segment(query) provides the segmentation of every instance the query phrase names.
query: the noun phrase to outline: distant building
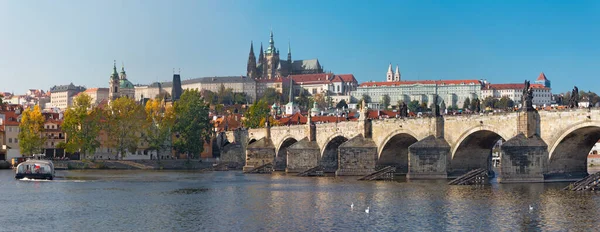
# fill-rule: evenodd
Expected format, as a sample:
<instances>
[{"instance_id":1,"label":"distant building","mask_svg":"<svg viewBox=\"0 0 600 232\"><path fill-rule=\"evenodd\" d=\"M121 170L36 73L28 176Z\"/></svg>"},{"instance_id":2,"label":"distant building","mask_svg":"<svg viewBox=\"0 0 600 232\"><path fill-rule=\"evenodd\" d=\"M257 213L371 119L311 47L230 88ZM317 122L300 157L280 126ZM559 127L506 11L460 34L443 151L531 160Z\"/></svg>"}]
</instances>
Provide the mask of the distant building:
<instances>
[{"instance_id":1,"label":"distant building","mask_svg":"<svg viewBox=\"0 0 600 232\"><path fill-rule=\"evenodd\" d=\"M468 98L472 100L477 98L481 98L481 87L482 83L478 80L438 80L434 81L430 80L416 81L380 82L369 82L363 83L351 94L354 102L358 102L365 95L369 97L370 101L368 105L369 108L379 108L385 95L390 96L390 105L396 105L398 101L402 101L407 104L411 101L417 101L420 103L426 103L429 107L435 100L436 92L438 97L437 102L439 105L443 102L448 107L453 106L462 108L464 101Z\"/></svg>"},{"instance_id":2,"label":"distant building","mask_svg":"<svg viewBox=\"0 0 600 232\"><path fill-rule=\"evenodd\" d=\"M171 98L173 102L179 100L183 92L180 74L178 73L179 74L174 74L173 77L171 93Z\"/></svg>"},{"instance_id":3,"label":"distant building","mask_svg":"<svg viewBox=\"0 0 600 232\"><path fill-rule=\"evenodd\" d=\"M507 97L514 101L515 105L522 104L522 99L524 84L490 84L488 83L482 88L481 93L482 98L484 99L490 96L494 98L499 99L503 97ZM532 103L537 106L541 106L545 105L549 106L552 102L552 96L551 89L539 84L531 84L533 95Z\"/></svg>"},{"instance_id":4,"label":"distant building","mask_svg":"<svg viewBox=\"0 0 600 232\"><path fill-rule=\"evenodd\" d=\"M85 91L85 87L81 86L76 86L72 83L68 85L53 86L50 90L51 96L51 106L61 110L65 110L67 108L72 105L72 101L74 96L79 93Z\"/></svg>"},{"instance_id":5,"label":"distant building","mask_svg":"<svg viewBox=\"0 0 600 232\"><path fill-rule=\"evenodd\" d=\"M119 73L117 73L116 64L116 60L113 67L113 72L110 77L109 84L109 101L115 100L120 97L127 97L133 99L135 98L135 91L134 86L127 78L126 73L124 69L124 65L122 65L122 71Z\"/></svg>"},{"instance_id":6,"label":"distant building","mask_svg":"<svg viewBox=\"0 0 600 232\"><path fill-rule=\"evenodd\" d=\"M83 94L87 94L91 99L91 105L93 106L97 106L103 101L108 99L109 97L109 89L107 88L90 88L92 89L88 89L83 92L78 94L78 95Z\"/></svg>"},{"instance_id":7,"label":"distant building","mask_svg":"<svg viewBox=\"0 0 600 232\"><path fill-rule=\"evenodd\" d=\"M155 82L149 85L138 85L134 86L135 98L136 101L141 102L145 99L153 99L157 97L161 94L166 94L167 92L162 88L162 84L158 82Z\"/></svg>"},{"instance_id":8,"label":"distant building","mask_svg":"<svg viewBox=\"0 0 600 232\"><path fill-rule=\"evenodd\" d=\"M280 59L279 49L276 48L274 44L273 32L271 30L270 34L269 45L266 50L263 51L263 47L261 42L258 60L256 59L254 53L253 45L252 41L247 65L247 76L254 79L275 79L278 77L284 77L289 75L323 73L323 68L317 59L305 60L292 60L291 47L288 42L288 50L287 59Z\"/></svg>"},{"instance_id":9,"label":"distant building","mask_svg":"<svg viewBox=\"0 0 600 232\"><path fill-rule=\"evenodd\" d=\"M550 80L548 80L543 72L542 71L534 83L542 85L545 87L550 89L551 88L551 84Z\"/></svg>"},{"instance_id":10,"label":"distant building","mask_svg":"<svg viewBox=\"0 0 600 232\"><path fill-rule=\"evenodd\" d=\"M235 93L245 93L248 97L248 102L253 103L256 99L256 82L254 79L243 76L225 76L223 77L207 77L195 78L181 81L181 86L182 90L189 89L208 90L217 93L222 86L226 88L230 88ZM173 92L173 82L163 82L161 84L164 91L169 92Z\"/></svg>"}]
</instances>

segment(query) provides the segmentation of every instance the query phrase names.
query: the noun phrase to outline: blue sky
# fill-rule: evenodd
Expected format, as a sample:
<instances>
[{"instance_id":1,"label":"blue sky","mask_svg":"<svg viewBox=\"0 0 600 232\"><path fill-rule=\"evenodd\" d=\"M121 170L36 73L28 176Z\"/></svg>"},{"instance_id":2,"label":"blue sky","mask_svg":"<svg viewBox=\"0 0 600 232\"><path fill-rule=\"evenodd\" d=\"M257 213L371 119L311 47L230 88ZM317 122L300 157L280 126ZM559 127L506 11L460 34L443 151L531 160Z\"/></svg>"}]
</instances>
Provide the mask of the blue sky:
<instances>
[{"instance_id":1,"label":"blue sky","mask_svg":"<svg viewBox=\"0 0 600 232\"><path fill-rule=\"evenodd\" d=\"M52 85L72 83L89 87L107 87L113 61L124 62L129 79L134 83L144 84L171 79L173 68L180 68L184 79L205 76L245 75L250 42L254 40L256 51L261 43L268 43L269 29L273 27L276 47L286 54L288 39L292 46L293 59L318 59L325 68L336 73L353 73L359 81L384 81L388 63L399 64L403 80L446 79L486 79L493 83L522 82L526 79L535 80L542 70L552 82L554 93L568 91L575 85L584 90L600 91L600 80L596 70L600 65L600 1L332 1L233 1L229 0L209 1L90 1L16 1L2 0L0 6L0 91L22 93L29 88L49 89Z\"/></svg>"}]
</instances>

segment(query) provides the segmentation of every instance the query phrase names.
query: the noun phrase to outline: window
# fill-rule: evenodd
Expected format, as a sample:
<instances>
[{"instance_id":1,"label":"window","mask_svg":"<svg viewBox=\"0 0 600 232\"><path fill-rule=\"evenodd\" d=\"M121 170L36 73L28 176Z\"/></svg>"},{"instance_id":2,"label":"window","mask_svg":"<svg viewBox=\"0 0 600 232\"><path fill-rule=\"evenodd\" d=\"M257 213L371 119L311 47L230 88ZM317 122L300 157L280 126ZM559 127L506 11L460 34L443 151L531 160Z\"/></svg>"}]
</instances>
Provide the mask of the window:
<instances>
[{"instance_id":1,"label":"window","mask_svg":"<svg viewBox=\"0 0 600 232\"><path fill-rule=\"evenodd\" d=\"M16 143L18 143L18 138L15 138L14 141Z\"/></svg>"},{"instance_id":2,"label":"window","mask_svg":"<svg viewBox=\"0 0 600 232\"><path fill-rule=\"evenodd\" d=\"M8 143L12 143L12 138L9 138L8 141Z\"/></svg>"}]
</instances>

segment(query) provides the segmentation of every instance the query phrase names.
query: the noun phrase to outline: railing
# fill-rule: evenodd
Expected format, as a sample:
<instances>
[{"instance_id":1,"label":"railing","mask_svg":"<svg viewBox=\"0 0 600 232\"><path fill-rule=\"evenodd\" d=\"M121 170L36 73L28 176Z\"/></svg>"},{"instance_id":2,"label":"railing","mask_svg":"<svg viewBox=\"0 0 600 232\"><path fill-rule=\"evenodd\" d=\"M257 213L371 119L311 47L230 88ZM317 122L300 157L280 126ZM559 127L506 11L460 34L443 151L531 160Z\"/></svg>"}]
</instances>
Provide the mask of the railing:
<instances>
[{"instance_id":1,"label":"railing","mask_svg":"<svg viewBox=\"0 0 600 232\"><path fill-rule=\"evenodd\" d=\"M600 172L591 175L589 175L581 180L575 182L564 188L564 190L581 191L587 190L589 191L593 191L600 190Z\"/></svg>"},{"instance_id":2,"label":"railing","mask_svg":"<svg viewBox=\"0 0 600 232\"><path fill-rule=\"evenodd\" d=\"M449 182L449 185L467 185L480 184L484 184L486 181L488 177L488 171L485 169L480 168L471 171Z\"/></svg>"}]
</instances>

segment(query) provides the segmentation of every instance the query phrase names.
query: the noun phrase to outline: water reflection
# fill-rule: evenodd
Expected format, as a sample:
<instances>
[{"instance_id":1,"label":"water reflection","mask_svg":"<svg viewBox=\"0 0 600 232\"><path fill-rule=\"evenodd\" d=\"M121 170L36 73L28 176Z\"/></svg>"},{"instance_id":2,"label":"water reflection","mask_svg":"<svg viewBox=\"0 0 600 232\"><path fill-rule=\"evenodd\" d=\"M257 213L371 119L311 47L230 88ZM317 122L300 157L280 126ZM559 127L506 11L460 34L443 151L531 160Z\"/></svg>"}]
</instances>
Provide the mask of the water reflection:
<instances>
[{"instance_id":1,"label":"water reflection","mask_svg":"<svg viewBox=\"0 0 600 232\"><path fill-rule=\"evenodd\" d=\"M27 228L33 230L82 231L86 230L101 231L351 231L454 231L593 230L599 222L600 194L562 191L566 183L539 184L493 184L482 186L448 186L446 181L425 181L367 182L357 181L352 177L337 178L333 177L313 178L299 177L278 173L271 175L245 175L239 172L165 172L143 171L121 172L101 171L63 172L64 179L51 182L29 182L15 181L12 172L0 171L0 188L3 194L0 203L7 211L0 219L2 230L12 231L19 230L24 223L34 224ZM370 214L363 212L370 206ZM349 208L354 202L354 209Z\"/></svg>"}]
</instances>

